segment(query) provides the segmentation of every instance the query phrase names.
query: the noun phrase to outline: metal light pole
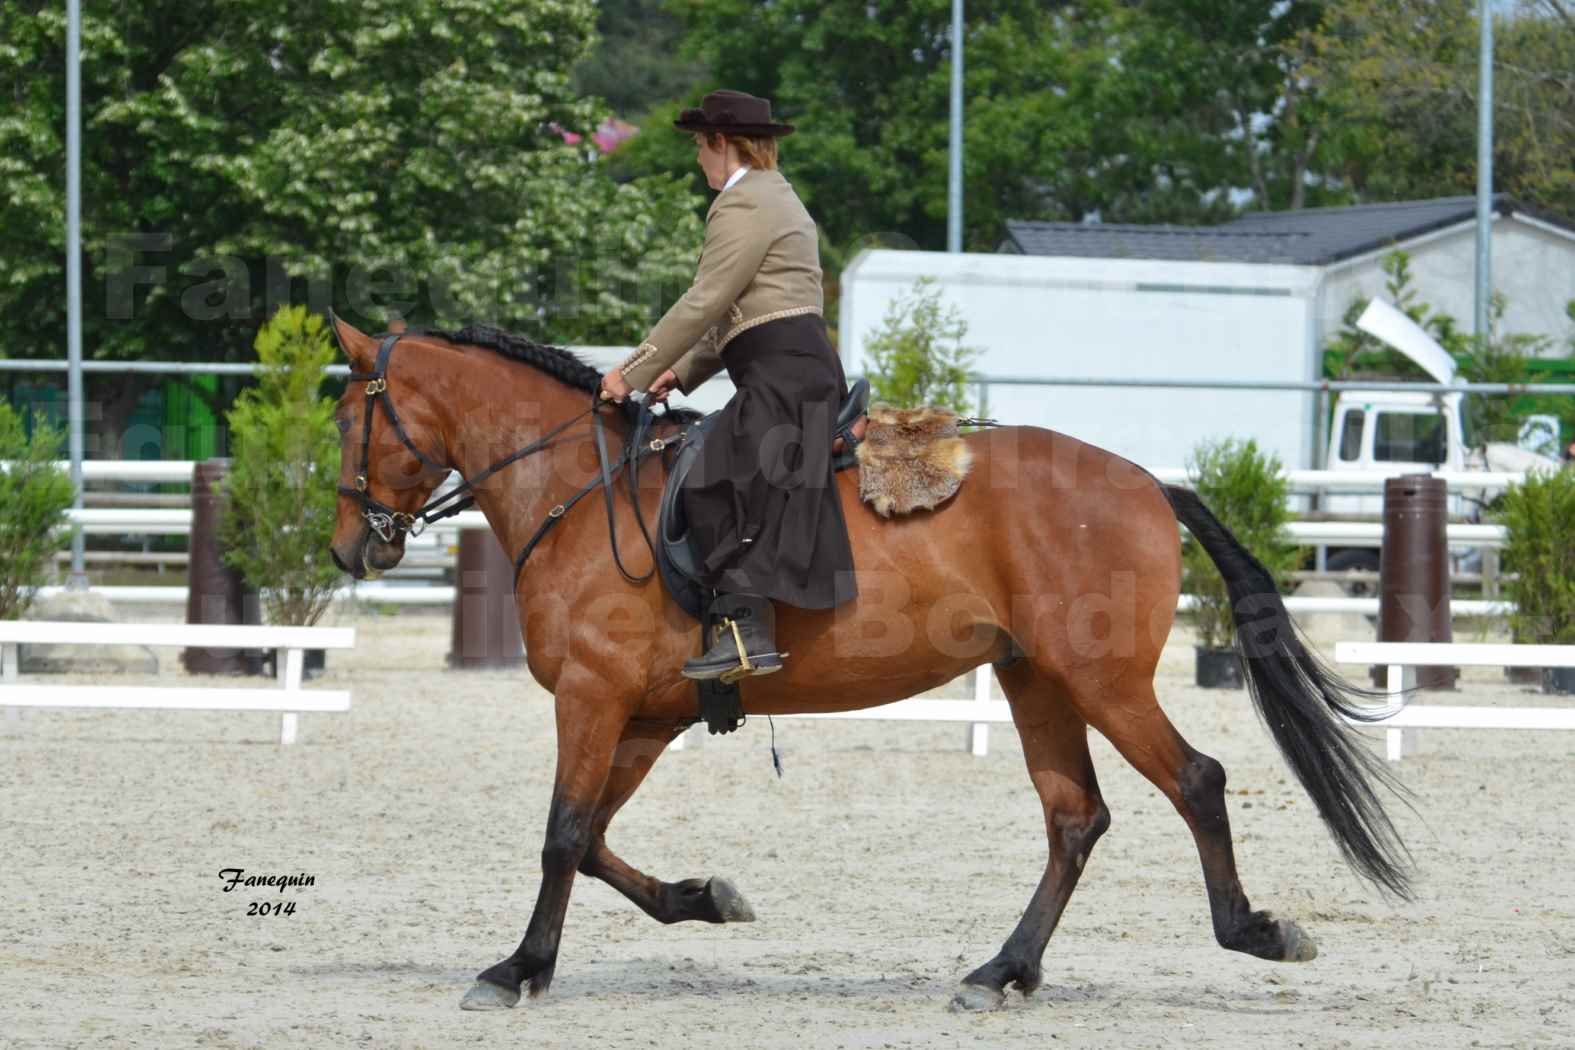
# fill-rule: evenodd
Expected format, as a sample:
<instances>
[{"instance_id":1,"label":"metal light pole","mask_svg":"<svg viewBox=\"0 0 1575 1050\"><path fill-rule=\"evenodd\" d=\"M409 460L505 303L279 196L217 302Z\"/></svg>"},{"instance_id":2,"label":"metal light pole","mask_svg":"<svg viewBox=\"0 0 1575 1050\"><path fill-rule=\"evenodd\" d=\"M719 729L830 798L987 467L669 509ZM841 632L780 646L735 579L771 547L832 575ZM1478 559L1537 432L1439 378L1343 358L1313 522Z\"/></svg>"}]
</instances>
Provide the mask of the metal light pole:
<instances>
[{"instance_id":1,"label":"metal light pole","mask_svg":"<svg viewBox=\"0 0 1575 1050\"><path fill-rule=\"evenodd\" d=\"M66 206L67 214L66 253L68 308L68 409L70 476L75 493L73 508L83 508L83 399L81 311L80 225L80 19L79 0L68 0L67 55L67 153ZM65 586L71 590L87 590L88 584L85 568L83 532L79 528L73 531L71 546L71 570Z\"/></svg>"},{"instance_id":2,"label":"metal light pole","mask_svg":"<svg viewBox=\"0 0 1575 1050\"><path fill-rule=\"evenodd\" d=\"M962 214L963 210L962 177L963 37L963 0L953 0L951 37L952 49L948 207L948 252L962 252Z\"/></svg>"},{"instance_id":3,"label":"metal light pole","mask_svg":"<svg viewBox=\"0 0 1575 1050\"><path fill-rule=\"evenodd\" d=\"M1492 280L1491 275L1493 106L1493 55L1492 18L1488 0L1478 0L1480 28L1477 181L1476 268L1474 330L1478 340L1484 344L1489 334Z\"/></svg>"}]
</instances>

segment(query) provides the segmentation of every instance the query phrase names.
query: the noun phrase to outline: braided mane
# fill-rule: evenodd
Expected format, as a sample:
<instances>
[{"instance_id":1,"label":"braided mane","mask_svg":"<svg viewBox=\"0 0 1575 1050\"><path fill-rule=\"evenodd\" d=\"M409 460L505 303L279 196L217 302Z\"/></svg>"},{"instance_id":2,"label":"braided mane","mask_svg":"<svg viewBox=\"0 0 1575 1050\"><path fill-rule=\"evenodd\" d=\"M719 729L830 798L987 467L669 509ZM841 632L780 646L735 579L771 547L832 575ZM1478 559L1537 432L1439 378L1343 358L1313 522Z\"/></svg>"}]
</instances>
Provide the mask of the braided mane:
<instances>
[{"instance_id":1,"label":"braided mane","mask_svg":"<svg viewBox=\"0 0 1575 1050\"><path fill-rule=\"evenodd\" d=\"M603 374L571 351L563 347L539 343L527 337L505 331L492 325L474 324L455 331L430 328L411 328L409 334L436 338L455 345L469 345L491 350L513 360L520 361L571 387L593 395L600 389ZM704 414L695 410L669 407L661 420L685 424L697 420ZM637 418L639 406L632 400L626 399L620 406L626 419L633 423Z\"/></svg>"}]
</instances>

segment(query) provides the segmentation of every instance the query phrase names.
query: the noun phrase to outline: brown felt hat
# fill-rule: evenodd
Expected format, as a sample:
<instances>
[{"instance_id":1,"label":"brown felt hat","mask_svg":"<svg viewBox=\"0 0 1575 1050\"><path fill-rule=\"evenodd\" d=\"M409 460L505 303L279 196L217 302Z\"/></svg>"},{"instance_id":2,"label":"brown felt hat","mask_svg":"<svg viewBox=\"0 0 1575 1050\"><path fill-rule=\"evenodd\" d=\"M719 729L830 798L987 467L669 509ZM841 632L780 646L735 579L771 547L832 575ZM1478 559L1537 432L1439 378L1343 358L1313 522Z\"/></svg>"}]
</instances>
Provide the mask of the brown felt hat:
<instances>
[{"instance_id":1,"label":"brown felt hat","mask_svg":"<svg viewBox=\"0 0 1575 1050\"><path fill-rule=\"evenodd\" d=\"M746 136L784 136L794 132L794 125L772 122L769 100L742 92L723 89L705 95L700 108L684 109L673 123L676 129L689 132L715 132Z\"/></svg>"}]
</instances>

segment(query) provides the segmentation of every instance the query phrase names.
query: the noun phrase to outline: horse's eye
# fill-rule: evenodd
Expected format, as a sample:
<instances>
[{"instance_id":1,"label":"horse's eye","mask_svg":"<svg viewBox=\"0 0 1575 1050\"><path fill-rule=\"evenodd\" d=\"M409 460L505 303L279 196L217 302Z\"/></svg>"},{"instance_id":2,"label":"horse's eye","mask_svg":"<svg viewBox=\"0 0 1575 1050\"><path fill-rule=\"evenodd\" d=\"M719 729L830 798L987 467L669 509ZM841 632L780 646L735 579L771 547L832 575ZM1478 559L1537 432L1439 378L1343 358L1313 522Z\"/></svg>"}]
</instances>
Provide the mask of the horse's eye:
<instances>
[{"instance_id":1,"label":"horse's eye","mask_svg":"<svg viewBox=\"0 0 1575 1050\"><path fill-rule=\"evenodd\" d=\"M351 424L349 419L343 418L337 418L336 416L335 422L341 434L347 433Z\"/></svg>"}]
</instances>

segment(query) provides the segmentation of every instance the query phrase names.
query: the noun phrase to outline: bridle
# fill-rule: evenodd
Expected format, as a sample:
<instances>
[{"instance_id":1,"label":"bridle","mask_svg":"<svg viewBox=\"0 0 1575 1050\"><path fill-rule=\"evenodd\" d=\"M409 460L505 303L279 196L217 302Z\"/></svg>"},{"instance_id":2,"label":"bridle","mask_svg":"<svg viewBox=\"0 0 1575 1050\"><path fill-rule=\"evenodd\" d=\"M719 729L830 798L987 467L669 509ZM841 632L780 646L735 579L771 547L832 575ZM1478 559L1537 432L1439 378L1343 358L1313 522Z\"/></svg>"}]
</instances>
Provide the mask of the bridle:
<instances>
[{"instance_id":1,"label":"bridle","mask_svg":"<svg viewBox=\"0 0 1575 1050\"><path fill-rule=\"evenodd\" d=\"M653 543L638 500L638 468L642 458L680 443L687 435L687 430L669 439L655 438L645 442L644 436L655 417L644 403L633 432L616 461L609 463L600 408L603 402L598 391L592 394L592 406L549 430L540 438L506 456L442 495L434 496L412 513L391 508L370 494L368 477L372 420L379 401L398 438L426 469L439 472L450 470L421 451L403 427L388 390L388 370L392 352L405 333L386 334L380 344L372 372L350 372L349 380L366 382L360 455L353 486L338 485L338 491L357 501L370 529L388 544L401 535L419 536L429 524L456 514L474 505L473 491L482 481L509 465L549 446L561 432L591 414L600 467L599 475L564 502L554 505L514 561L514 585L532 550L580 499L601 486L604 490L613 556L621 574L632 583L643 583L655 573ZM627 481L637 523L653 557L653 569L638 578L625 569L618 551L612 491L612 474L627 464Z\"/></svg>"}]
</instances>

